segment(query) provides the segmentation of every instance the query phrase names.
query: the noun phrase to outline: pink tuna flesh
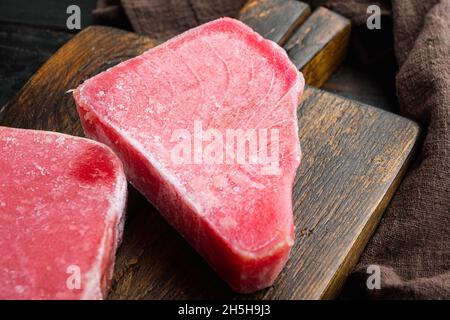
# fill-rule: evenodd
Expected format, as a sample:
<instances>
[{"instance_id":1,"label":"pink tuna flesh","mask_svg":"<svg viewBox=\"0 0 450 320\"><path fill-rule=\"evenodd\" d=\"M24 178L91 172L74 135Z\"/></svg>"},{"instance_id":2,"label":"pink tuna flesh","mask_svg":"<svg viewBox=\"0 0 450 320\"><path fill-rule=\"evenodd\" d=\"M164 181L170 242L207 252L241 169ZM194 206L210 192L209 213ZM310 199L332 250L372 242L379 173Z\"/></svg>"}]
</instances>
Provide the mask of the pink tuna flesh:
<instances>
[{"instance_id":1,"label":"pink tuna flesh","mask_svg":"<svg viewBox=\"0 0 450 320\"><path fill-rule=\"evenodd\" d=\"M137 57L124 62L86 81L75 90L74 96L86 135L109 145L123 161L129 181L156 206L164 217L208 262L233 289L240 292L251 292L271 285L285 264L294 239L294 233L291 196L294 177L301 158L296 112L304 84L303 78L281 48L274 43L264 39L241 22L226 17L188 31Z\"/></svg>"},{"instance_id":2,"label":"pink tuna flesh","mask_svg":"<svg viewBox=\"0 0 450 320\"><path fill-rule=\"evenodd\" d=\"M0 127L0 299L99 299L105 297L111 280L116 249L123 229L124 210L126 199L126 179L121 162L113 152L106 146L94 141L51 132L17 129Z\"/></svg>"}]
</instances>

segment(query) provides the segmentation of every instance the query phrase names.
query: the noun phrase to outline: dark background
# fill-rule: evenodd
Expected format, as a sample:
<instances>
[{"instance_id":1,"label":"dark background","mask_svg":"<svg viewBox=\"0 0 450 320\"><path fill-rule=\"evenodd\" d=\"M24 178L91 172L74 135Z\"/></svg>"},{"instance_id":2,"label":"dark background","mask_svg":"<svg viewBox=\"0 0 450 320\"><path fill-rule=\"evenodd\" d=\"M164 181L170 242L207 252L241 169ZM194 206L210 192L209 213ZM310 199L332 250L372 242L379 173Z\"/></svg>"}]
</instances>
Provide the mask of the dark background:
<instances>
[{"instance_id":1,"label":"dark background","mask_svg":"<svg viewBox=\"0 0 450 320\"><path fill-rule=\"evenodd\" d=\"M96 0L1 0L0 5L0 108L13 98L17 92L40 66L60 47L70 39L76 32L66 29L66 20L68 16L66 10L69 5L76 4L81 8L81 27L85 28L94 23L91 13L96 5ZM359 34L358 30L353 30L350 50L344 63L323 87L323 89L388 110L395 112L397 108L393 78L396 67L392 55L388 54L375 62L368 63L360 58L355 58L361 56L358 51L363 46L370 57L371 50L370 44L370 37L375 37L377 31L373 31L369 37Z\"/></svg>"}]
</instances>

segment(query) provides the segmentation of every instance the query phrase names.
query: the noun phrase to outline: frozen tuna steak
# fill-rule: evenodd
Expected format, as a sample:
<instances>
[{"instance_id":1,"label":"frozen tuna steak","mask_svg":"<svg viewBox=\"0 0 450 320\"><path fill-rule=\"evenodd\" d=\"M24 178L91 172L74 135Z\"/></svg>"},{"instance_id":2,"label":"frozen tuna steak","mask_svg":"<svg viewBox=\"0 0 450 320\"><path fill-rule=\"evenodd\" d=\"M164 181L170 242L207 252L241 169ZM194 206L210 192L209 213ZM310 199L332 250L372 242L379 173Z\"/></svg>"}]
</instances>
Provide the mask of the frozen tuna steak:
<instances>
[{"instance_id":1,"label":"frozen tuna steak","mask_svg":"<svg viewBox=\"0 0 450 320\"><path fill-rule=\"evenodd\" d=\"M17 129L0 127L0 299L96 299L105 298L112 275L116 249L123 229L124 209L126 198L126 179L121 162L113 152L106 146L94 141L51 132Z\"/></svg>"},{"instance_id":2,"label":"frozen tuna steak","mask_svg":"<svg viewBox=\"0 0 450 320\"><path fill-rule=\"evenodd\" d=\"M294 239L294 233L291 197L293 181L300 159L296 110L305 82L282 49L274 43L264 39L239 21L225 18L216 20L186 32L159 46L87 80L75 90L74 95L86 135L109 145L122 158L129 181L154 204L165 218L209 263L234 290L241 292L251 292L271 285L285 264Z\"/></svg>"}]
</instances>

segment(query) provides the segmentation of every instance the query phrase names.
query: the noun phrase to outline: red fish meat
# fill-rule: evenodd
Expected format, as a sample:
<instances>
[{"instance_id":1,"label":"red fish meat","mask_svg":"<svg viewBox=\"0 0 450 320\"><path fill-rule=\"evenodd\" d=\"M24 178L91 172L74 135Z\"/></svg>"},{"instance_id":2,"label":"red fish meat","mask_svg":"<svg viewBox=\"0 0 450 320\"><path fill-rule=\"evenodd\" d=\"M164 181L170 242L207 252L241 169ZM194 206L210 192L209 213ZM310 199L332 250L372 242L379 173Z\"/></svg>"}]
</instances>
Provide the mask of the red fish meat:
<instances>
[{"instance_id":1,"label":"red fish meat","mask_svg":"<svg viewBox=\"0 0 450 320\"><path fill-rule=\"evenodd\" d=\"M52 132L28 130L0 127L0 299L99 299L104 298L108 290L113 270L116 249L122 233L127 189L126 179L122 164L115 154L106 146L95 141Z\"/></svg>"},{"instance_id":2,"label":"red fish meat","mask_svg":"<svg viewBox=\"0 0 450 320\"><path fill-rule=\"evenodd\" d=\"M136 57L122 63L86 81L73 92L85 134L110 146L123 161L128 179L160 212L164 217L206 260L233 289L239 292L250 292L270 286L284 266L294 239L294 232L291 195L293 182L301 158L296 111L304 85L303 77L289 60L284 50L274 43L263 38L241 22L230 18L222 18L192 29Z\"/></svg>"}]
</instances>

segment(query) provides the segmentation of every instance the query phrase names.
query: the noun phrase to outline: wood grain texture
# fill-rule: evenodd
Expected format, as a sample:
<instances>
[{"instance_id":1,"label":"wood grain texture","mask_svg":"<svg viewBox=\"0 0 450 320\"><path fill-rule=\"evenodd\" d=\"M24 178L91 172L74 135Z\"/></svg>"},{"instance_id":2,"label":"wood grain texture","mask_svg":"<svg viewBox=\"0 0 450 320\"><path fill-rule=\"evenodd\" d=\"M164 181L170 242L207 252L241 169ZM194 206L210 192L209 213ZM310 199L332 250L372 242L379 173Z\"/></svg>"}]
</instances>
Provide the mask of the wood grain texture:
<instances>
[{"instance_id":1,"label":"wood grain texture","mask_svg":"<svg viewBox=\"0 0 450 320\"><path fill-rule=\"evenodd\" d=\"M264 37L273 41L283 46L295 30L303 23L310 13L310 7L305 3L294 0L251 0L240 10L238 18L256 31Z\"/></svg>"},{"instance_id":2,"label":"wood grain texture","mask_svg":"<svg viewBox=\"0 0 450 320\"><path fill-rule=\"evenodd\" d=\"M323 7L318 7L306 20L301 26L289 39L284 47L291 59L297 67L304 75L307 84L314 86L319 87L328 79L341 63L345 56L350 36L351 24L349 20Z\"/></svg>"},{"instance_id":3,"label":"wood grain texture","mask_svg":"<svg viewBox=\"0 0 450 320\"><path fill-rule=\"evenodd\" d=\"M293 193L296 239L289 261L273 287L250 295L238 295L233 293L191 247L164 221L153 207L131 187L123 243L119 248L110 299L181 299L185 298L282 299L313 299L334 297L372 233L404 172L419 133L417 125L407 119L312 88L307 87L298 110L300 137L304 157L296 178ZM153 42L146 38L108 28L93 27L84 30L57 52L29 81L8 108L2 124L7 126L51 130L77 135L82 133L72 96L64 93L81 83L85 79L118 62L141 53L152 46Z\"/></svg>"},{"instance_id":4,"label":"wood grain texture","mask_svg":"<svg viewBox=\"0 0 450 320\"><path fill-rule=\"evenodd\" d=\"M57 49L71 38L73 34L67 32L57 31L17 24L0 23L0 118L1 120L2 108L25 84L32 74L34 74Z\"/></svg>"},{"instance_id":5,"label":"wood grain texture","mask_svg":"<svg viewBox=\"0 0 450 320\"><path fill-rule=\"evenodd\" d=\"M41 0L37 1L23 0L2 0L0 3L0 21L7 22L20 23L44 27L50 27L61 30L68 31L66 24L67 18L70 16L67 13L67 8L71 5L75 5L79 6L81 13L81 27L83 28L92 23L92 11L96 6L96 0Z\"/></svg>"},{"instance_id":6,"label":"wood grain texture","mask_svg":"<svg viewBox=\"0 0 450 320\"><path fill-rule=\"evenodd\" d=\"M138 36L134 34L107 27L89 27L78 34L49 59L25 85L13 100L5 106L4 122L20 128L29 128L31 122L35 129L47 129L77 135L83 134L77 111L73 107L72 94L63 94L75 88L82 82L92 76L122 61L137 55L154 46L154 41L148 38Z\"/></svg>"}]
</instances>

